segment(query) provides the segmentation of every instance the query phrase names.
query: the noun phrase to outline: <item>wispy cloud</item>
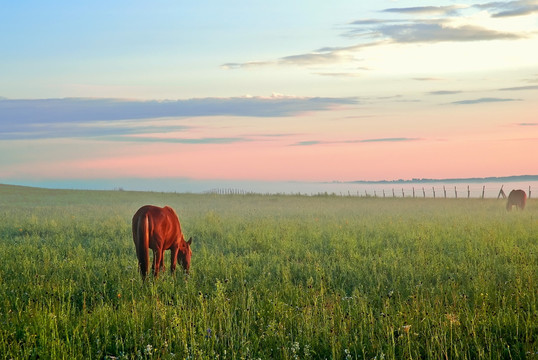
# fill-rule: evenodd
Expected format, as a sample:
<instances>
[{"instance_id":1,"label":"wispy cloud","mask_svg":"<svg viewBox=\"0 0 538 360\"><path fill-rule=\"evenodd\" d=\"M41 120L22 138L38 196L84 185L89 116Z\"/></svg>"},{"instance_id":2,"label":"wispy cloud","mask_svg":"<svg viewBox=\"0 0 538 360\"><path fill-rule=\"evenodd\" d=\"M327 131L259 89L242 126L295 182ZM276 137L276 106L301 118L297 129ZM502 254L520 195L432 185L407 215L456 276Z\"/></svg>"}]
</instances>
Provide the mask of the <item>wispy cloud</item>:
<instances>
[{"instance_id":1,"label":"wispy cloud","mask_svg":"<svg viewBox=\"0 0 538 360\"><path fill-rule=\"evenodd\" d=\"M367 139L360 141L362 142L405 142L421 140L418 138L411 138L401 137L397 137L395 138L387 138Z\"/></svg>"},{"instance_id":2,"label":"wispy cloud","mask_svg":"<svg viewBox=\"0 0 538 360\"><path fill-rule=\"evenodd\" d=\"M315 140L301 141L293 144L290 146L307 146L319 145L342 144L347 144L370 143L375 143L398 142L404 142L417 141L421 139L417 138L396 137L394 138L382 138L362 139L352 140L330 141L325 141Z\"/></svg>"},{"instance_id":3,"label":"wispy cloud","mask_svg":"<svg viewBox=\"0 0 538 360\"><path fill-rule=\"evenodd\" d=\"M312 140L308 141L301 141L297 143L291 145L294 146L309 146L323 144L327 144L327 142L315 140Z\"/></svg>"},{"instance_id":4,"label":"wispy cloud","mask_svg":"<svg viewBox=\"0 0 538 360\"><path fill-rule=\"evenodd\" d=\"M127 142L146 143L164 143L187 144L199 144L203 145L218 144L228 144L248 142L252 141L252 139L247 137L213 137L191 138L160 137L136 136L119 136L115 137L105 137L104 140L115 141Z\"/></svg>"},{"instance_id":5,"label":"wispy cloud","mask_svg":"<svg viewBox=\"0 0 538 360\"><path fill-rule=\"evenodd\" d=\"M324 50L322 49L315 52L304 54L294 55L288 56L281 58L278 62L279 64L290 65L288 64L299 65L317 65L338 63L343 62L347 62L353 60L353 55L347 52L342 49L336 50Z\"/></svg>"},{"instance_id":6,"label":"wispy cloud","mask_svg":"<svg viewBox=\"0 0 538 360\"><path fill-rule=\"evenodd\" d=\"M513 40L523 38L527 35L492 30L478 26L468 25L456 26L444 20L384 21L364 20L351 22L352 28L342 35L349 38L360 38L363 42L345 47L326 47L306 53L287 56L271 61L263 61L239 63L227 63L220 66L227 70L272 65L294 65L301 66L326 65L352 62L357 60L355 54L366 47L375 47L380 45L422 43L459 42L502 40Z\"/></svg>"},{"instance_id":7,"label":"wispy cloud","mask_svg":"<svg viewBox=\"0 0 538 360\"><path fill-rule=\"evenodd\" d=\"M510 1L502 2L504 1L489 2L484 4L480 4L474 5L475 8L484 9L492 13L492 17L508 17L528 15L535 13L538 13L538 1L534 0L520 0L516 1Z\"/></svg>"},{"instance_id":8,"label":"wispy cloud","mask_svg":"<svg viewBox=\"0 0 538 360\"><path fill-rule=\"evenodd\" d=\"M364 19L354 20L347 25L354 26L375 25L394 23L402 23L407 21L408 20L400 19L380 19L371 18L367 19Z\"/></svg>"},{"instance_id":9,"label":"wispy cloud","mask_svg":"<svg viewBox=\"0 0 538 360\"><path fill-rule=\"evenodd\" d=\"M306 53L290 55L273 60L265 61L253 61L241 63L226 63L221 65L221 68L225 70L244 69L249 68L266 66L270 65L275 66L296 65L297 66L314 66L336 64L356 61L355 60L355 53L363 48L379 45L379 42L369 42L371 43L359 44L342 47L325 47L313 50L313 51Z\"/></svg>"},{"instance_id":10,"label":"wispy cloud","mask_svg":"<svg viewBox=\"0 0 538 360\"><path fill-rule=\"evenodd\" d=\"M422 14L445 15L454 15L458 14L459 10L463 8L467 8L467 6L457 5L451 6L422 6L418 7L396 8L392 8L384 9L383 12L391 13L410 14Z\"/></svg>"},{"instance_id":11,"label":"wispy cloud","mask_svg":"<svg viewBox=\"0 0 538 360\"><path fill-rule=\"evenodd\" d=\"M362 26L351 30L346 34L349 36L358 36L363 37L369 34L393 43L428 43L451 42L460 42L519 39L525 36L519 34L497 31L478 26L468 25L463 25L457 26L446 20L413 20L403 23L380 23L373 26Z\"/></svg>"},{"instance_id":12,"label":"wispy cloud","mask_svg":"<svg viewBox=\"0 0 538 360\"><path fill-rule=\"evenodd\" d=\"M457 91L440 90L438 91L432 91L427 94L432 95L452 95L462 93L462 91L456 90Z\"/></svg>"},{"instance_id":13,"label":"wispy cloud","mask_svg":"<svg viewBox=\"0 0 538 360\"><path fill-rule=\"evenodd\" d=\"M520 99L502 98L496 98L487 97L483 98L473 99L466 100L456 101L449 104L460 105L471 105L475 104L488 103L505 102L520 101Z\"/></svg>"},{"instance_id":14,"label":"wispy cloud","mask_svg":"<svg viewBox=\"0 0 538 360\"><path fill-rule=\"evenodd\" d=\"M473 6L465 5L408 7L383 9L380 13L389 14L402 17L393 19L379 18L357 19L346 24L347 29L341 36L351 39L360 41L349 46L337 47L324 47L310 52L291 55L272 60L258 61L250 61L239 63L225 63L220 67L228 70L273 65L293 65L298 66L331 65L357 61L356 54L366 47L395 44L486 41L497 40L513 40L526 38L528 34L499 31L472 24L461 24L461 17L468 12L475 12L485 9L493 13L494 17L508 16L508 12L513 13L534 13L538 0L528 0L526 1L494 2ZM331 74L331 72L314 72L319 75Z\"/></svg>"},{"instance_id":15,"label":"wispy cloud","mask_svg":"<svg viewBox=\"0 0 538 360\"><path fill-rule=\"evenodd\" d=\"M162 128L158 126L143 126L135 120L176 117L223 116L267 117L286 117L312 111L323 111L339 105L357 104L356 98L294 97L290 96L274 95L269 97L206 98L170 101L135 101L131 100L75 98L30 100L0 100L0 122L2 126L1 139L49 138L137 134L149 132L183 131L184 127L179 126Z\"/></svg>"},{"instance_id":16,"label":"wispy cloud","mask_svg":"<svg viewBox=\"0 0 538 360\"><path fill-rule=\"evenodd\" d=\"M302 112L324 110L334 105L357 103L355 98L296 97L290 96L274 95L269 97L198 98L185 100L163 101L134 101L130 100L73 98L33 100L0 100L0 121L11 122L21 121L46 122L58 122L58 119L67 120L72 122L137 119L186 116L219 116L223 115L265 117L275 117L295 115Z\"/></svg>"},{"instance_id":17,"label":"wispy cloud","mask_svg":"<svg viewBox=\"0 0 538 360\"><path fill-rule=\"evenodd\" d=\"M271 64L273 62L267 61L249 61L251 62L239 63L226 63L221 65L221 68L225 70L230 70L244 68L257 67Z\"/></svg>"},{"instance_id":18,"label":"wispy cloud","mask_svg":"<svg viewBox=\"0 0 538 360\"><path fill-rule=\"evenodd\" d=\"M522 99L516 99L496 98L486 97L484 98L467 100L459 101L455 102L455 104L471 104L483 102L491 102L514 101L519 101ZM529 85L527 86L508 87L497 89L492 89L492 91L501 91L505 92L510 91L529 91L538 90L538 85ZM430 91L425 94L436 96L451 95L461 94L465 91L457 90L439 90L437 91Z\"/></svg>"},{"instance_id":19,"label":"wispy cloud","mask_svg":"<svg viewBox=\"0 0 538 360\"><path fill-rule=\"evenodd\" d=\"M538 122L533 122L535 123L519 123L516 125L521 126L538 126Z\"/></svg>"},{"instance_id":20,"label":"wispy cloud","mask_svg":"<svg viewBox=\"0 0 538 360\"><path fill-rule=\"evenodd\" d=\"M516 87L502 88L498 90L502 91L521 91L534 90L538 90L538 85L533 85L529 86L524 86Z\"/></svg>"},{"instance_id":21,"label":"wispy cloud","mask_svg":"<svg viewBox=\"0 0 538 360\"><path fill-rule=\"evenodd\" d=\"M76 138L117 137L136 135L136 134L159 133L181 132L189 130L189 127L180 125L169 125L149 124L146 122L134 121L116 121L98 121L93 123L85 122L68 122L70 121L51 123L35 123L29 122L16 124L10 123L6 123L4 128L0 135L0 140L41 139Z\"/></svg>"}]
</instances>

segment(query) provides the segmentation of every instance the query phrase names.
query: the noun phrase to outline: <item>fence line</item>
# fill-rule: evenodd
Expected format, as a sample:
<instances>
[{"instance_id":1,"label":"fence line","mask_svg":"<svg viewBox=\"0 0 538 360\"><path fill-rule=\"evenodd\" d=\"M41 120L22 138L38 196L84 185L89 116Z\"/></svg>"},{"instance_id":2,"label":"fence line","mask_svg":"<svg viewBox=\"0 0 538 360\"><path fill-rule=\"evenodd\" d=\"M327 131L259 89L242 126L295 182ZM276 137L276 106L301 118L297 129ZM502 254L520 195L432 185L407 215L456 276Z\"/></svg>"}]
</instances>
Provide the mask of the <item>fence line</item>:
<instances>
[{"instance_id":1,"label":"fence line","mask_svg":"<svg viewBox=\"0 0 538 360\"><path fill-rule=\"evenodd\" d=\"M407 197L418 198L452 198L456 199L461 198L472 198L472 192L469 184L465 189L458 189L457 184L454 188L453 196L448 196L451 192L451 190L446 188L446 185L442 185L442 197L438 196L436 192L436 187L433 185L430 191L424 187L411 187L406 190L403 186L401 189L401 196L398 196L400 189L392 187L391 189L392 195L386 193L386 189L382 189L382 198L392 197L395 198L399 197L403 198ZM374 189L370 194L366 188L364 191L357 190L356 193L349 191L346 193L325 192L311 193L312 194L297 192L296 195L314 196L337 196L360 197L378 197L377 190ZM257 192L247 191L242 189L230 188L216 188L208 191L205 193L220 195L243 195L262 194ZM478 196L474 197L484 199L485 197L486 187L484 184ZM505 185L501 185L497 198L506 198L503 187ZM532 197L531 186L529 186L526 192L529 199ZM461 194L465 194L467 196L461 196ZM422 196L419 195L421 192Z\"/></svg>"},{"instance_id":2,"label":"fence line","mask_svg":"<svg viewBox=\"0 0 538 360\"><path fill-rule=\"evenodd\" d=\"M401 188L402 197L410 197L417 198L415 187L411 187L406 194L405 189ZM497 198L498 200L501 196L504 200L507 197L503 189L504 185L501 185ZM476 198L484 199L485 197L486 186L483 184L480 195ZM454 196L453 198L458 199L458 194L465 190L458 190L457 186L454 186ZM471 189L469 184L466 187L466 198L471 198ZM532 196L532 189L529 185L526 193L529 200ZM425 187L422 187L417 190L422 190L422 197L424 198L428 197ZM443 185L443 198L450 198L447 194L447 189L445 185ZM431 194L433 198L436 198L436 194L435 187L432 188ZM392 188L392 197L398 197L396 195L395 188ZM371 195L365 189L364 193L366 197L370 197ZM385 190L386 189L382 189L383 197L386 197ZM376 190L374 190L373 197L377 197ZM360 196L359 192L357 192L357 196Z\"/></svg>"},{"instance_id":3,"label":"fence line","mask_svg":"<svg viewBox=\"0 0 538 360\"><path fill-rule=\"evenodd\" d=\"M225 195L242 195L253 194L255 193L245 191L241 189L235 189L231 188L229 189L224 188L220 189L212 189L206 192L206 193L210 194Z\"/></svg>"}]
</instances>

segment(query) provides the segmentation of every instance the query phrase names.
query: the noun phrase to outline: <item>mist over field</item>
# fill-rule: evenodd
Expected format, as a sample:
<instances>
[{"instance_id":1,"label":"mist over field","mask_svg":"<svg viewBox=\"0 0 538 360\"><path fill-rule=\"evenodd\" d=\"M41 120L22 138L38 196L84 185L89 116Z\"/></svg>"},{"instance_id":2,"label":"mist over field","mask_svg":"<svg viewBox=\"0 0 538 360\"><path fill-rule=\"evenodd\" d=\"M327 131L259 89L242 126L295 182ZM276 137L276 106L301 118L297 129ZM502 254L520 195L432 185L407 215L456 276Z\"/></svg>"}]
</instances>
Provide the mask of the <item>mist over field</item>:
<instances>
[{"instance_id":1,"label":"mist over field","mask_svg":"<svg viewBox=\"0 0 538 360\"><path fill-rule=\"evenodd\" d=\"M507 194L513 189L522 189L529 193L529 189L538 195L538 176L514 176L512 177L461 179L422 179L383 181L319 182L293 181L202 180L198 180L182 178L158 179L127 178L111 179L22 180L15 183L22 185L59 189L149 191L183 193L206 193L211 192L226 193L287 194L303 194L307 195L330 194L345 196L402 197L477 198L497 198L501 189Z\"/></svg>"}]
</instances>

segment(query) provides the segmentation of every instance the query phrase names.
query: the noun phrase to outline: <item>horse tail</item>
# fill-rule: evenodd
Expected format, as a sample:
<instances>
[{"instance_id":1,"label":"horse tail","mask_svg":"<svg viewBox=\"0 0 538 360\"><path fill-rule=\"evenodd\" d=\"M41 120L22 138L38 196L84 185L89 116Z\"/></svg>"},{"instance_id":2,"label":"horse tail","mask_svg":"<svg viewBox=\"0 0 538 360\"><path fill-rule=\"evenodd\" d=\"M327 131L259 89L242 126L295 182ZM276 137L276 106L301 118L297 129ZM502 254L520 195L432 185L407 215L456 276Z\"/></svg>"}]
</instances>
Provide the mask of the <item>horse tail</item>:
<instances>
[{"instance_id":1,"label":"horse tail","mask_svg":"<svg viewBox=\"0 0 538 360\"><path fill-rule=\"evenodd\" d=\"M138 235L137 237L138 241L136 247L138 260L139 262L139 269L143 279L147 276L148 272L149 262L149 223L148 216L146 213L143 218L138 218Z\"/></svg>"}]
</instances>

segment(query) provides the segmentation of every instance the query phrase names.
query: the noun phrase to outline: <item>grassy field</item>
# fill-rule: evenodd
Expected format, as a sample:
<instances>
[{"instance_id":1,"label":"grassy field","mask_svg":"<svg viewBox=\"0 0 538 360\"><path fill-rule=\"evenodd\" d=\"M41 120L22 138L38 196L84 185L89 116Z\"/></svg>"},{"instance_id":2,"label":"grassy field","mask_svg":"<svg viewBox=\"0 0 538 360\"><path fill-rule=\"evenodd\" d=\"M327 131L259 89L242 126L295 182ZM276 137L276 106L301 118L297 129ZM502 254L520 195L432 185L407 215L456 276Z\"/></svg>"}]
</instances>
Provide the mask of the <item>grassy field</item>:
<instances>
[{"instance_id":1,"label":"grassy field","mask_svg":"<svg viewBox=\"0 0 538 360\"><path fill-rule=\"evenodd\" d=\"M258 359L538 359L538 203L531 199L525 211L507 213L501 200L368 198L321 196L213 195L47 190L0 185L0 357L4 359ZM141 282L130 227L131 216L144 204L169 205L177 210L186 236L194 236L191 276L164 274L156 281Z\"/></svg>"}]
</instances>

